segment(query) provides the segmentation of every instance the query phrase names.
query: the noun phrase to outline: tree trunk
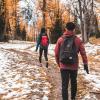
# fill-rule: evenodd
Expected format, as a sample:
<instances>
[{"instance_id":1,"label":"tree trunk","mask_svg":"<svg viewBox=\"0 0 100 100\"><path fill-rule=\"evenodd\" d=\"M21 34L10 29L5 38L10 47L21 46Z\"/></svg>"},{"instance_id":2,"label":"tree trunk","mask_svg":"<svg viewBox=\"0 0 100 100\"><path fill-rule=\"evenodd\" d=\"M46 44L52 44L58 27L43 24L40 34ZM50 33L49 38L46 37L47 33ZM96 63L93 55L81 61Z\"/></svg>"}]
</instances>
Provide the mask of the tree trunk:
<instances>
[{"instance_id":1,"label":"tree trunk","mask_svg":"<svg viewBox=\"0 0 100 100\"><path fill-rule=\"evenodd\" d=\"M87 25L86 15L84 13L84 43L88 42L88 35L87 37L88 34L87 28L88 29L87 27L90 27L88 26Z\"/></svg>"},{"instance_id":2,"label":"tree trunk","mask_svg":"<svg viewBox=\"0 0 100 100\"><path fill-rule=\"evenodd\" d=\"M43 0L43 27L47 26L46 25L46 14L45 16L46 10L46 0Z\"/></svg>"},{"instance_id":3,"label":"tree trunk","mask_svg":"<svg viewBox=\"0 0 100 100\"><path fill-rule=\"evenodd\" d=\"M95 26L96 38L100 38L100 32L98 27L98 23L96 15L95 16Z\"/></svg>"},{"instance_id":4,"label":"tree trunk","mask_svg":"<svg viewBox=\"0 0 100 100\"><path fill-rule=\"evenodd\" d=\"M82 13L81 2L82 1L78 0L79 6L80 18L80 23L81 27L80 25L82 37L83 43L84 41L84 24L82 19L83 19Z\"/></svg>"},{"instance_id":5,"label":"tree trunk","mask_svg":"<svg viewBox=\"0 0 100 100\"><path fill-rule=\"evenodd\" d=\"M7 24L7 12L6 5L6 1L4 0L4 15L5 25L4 30L4 34L6 34Z\"/></svg>"}]
</instances>

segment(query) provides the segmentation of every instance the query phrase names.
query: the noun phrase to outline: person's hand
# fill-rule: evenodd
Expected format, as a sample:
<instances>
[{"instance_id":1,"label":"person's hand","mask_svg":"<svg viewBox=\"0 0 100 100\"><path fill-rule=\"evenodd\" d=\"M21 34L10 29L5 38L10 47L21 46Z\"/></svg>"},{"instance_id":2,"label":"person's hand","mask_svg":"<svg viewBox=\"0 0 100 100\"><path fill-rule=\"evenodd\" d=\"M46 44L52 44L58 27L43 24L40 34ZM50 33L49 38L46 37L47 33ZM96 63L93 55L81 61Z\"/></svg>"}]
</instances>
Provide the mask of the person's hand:
<instances>
[{"instance_id":1,"label":"person's hand","mask_svg":"<svg viewBox=\"0 0 100 100\"><path fill-rule=\"evenodd\" d=\"M87 73L88 74L89 74L88 65L86 64L84 64L84 69Z\"/></svg>"}]
</instances>

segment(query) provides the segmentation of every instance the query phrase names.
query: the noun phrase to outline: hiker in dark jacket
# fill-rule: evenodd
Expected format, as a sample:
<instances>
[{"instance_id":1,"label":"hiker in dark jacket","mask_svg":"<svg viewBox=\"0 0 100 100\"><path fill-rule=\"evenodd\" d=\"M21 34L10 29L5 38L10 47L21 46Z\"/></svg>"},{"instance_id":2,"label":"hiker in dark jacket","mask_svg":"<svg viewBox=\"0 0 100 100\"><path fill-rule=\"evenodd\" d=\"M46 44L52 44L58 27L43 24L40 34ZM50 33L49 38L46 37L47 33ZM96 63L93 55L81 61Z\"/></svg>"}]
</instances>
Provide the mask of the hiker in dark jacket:
<instances>
[{"instance_id":1,"label":"hiker in dark jacket","mask_svg":"<svg viewBox=\"0 0 100 100\"><path fill-rule=\"evenodd\" d=\"M76 36L75 35L74 31L75 27L75 24L71 22L70 22L66 24L66 30L63 34L58 40L56 44L55 51L55 58L58 65L60 69L62 81L62 96L63 100L68 100L68 88L69 80L71 80L71 100L75 100L77 91L77 75L79 63L78 54L79 53L81 54L84 66L84 70L88 73L89 73L88 66L88 62L84 46L81 40ZM64 38L62 37L69 38L67 37L71 37L73 36L75 37L73 43L74 41L74 46L76 47L77 53L76 51L77 59L76 63L72 64L64 64L61 62L60 61L60 50L62 49L60 49L64 41Z\"/></svg>"},{"instance_id":2,"label":"hiker in dark jacket","mask_svg":"<svg viewBox=\"0 0 100 100\"><path fill-rule=\"evenodd\" d=\"M42 62L41 64L42 60L41 62L42 59L42 55L44 50L44 55L46 62L46 66L48 69L48 59L47 55L48 53L49 39L47 34L45 28L41 28L41 31L38 37L37 41L36 52L38 49L38 47L40 47L39 52L39 58L40 66L42 66Z\"/></svg>"}]
</instances>

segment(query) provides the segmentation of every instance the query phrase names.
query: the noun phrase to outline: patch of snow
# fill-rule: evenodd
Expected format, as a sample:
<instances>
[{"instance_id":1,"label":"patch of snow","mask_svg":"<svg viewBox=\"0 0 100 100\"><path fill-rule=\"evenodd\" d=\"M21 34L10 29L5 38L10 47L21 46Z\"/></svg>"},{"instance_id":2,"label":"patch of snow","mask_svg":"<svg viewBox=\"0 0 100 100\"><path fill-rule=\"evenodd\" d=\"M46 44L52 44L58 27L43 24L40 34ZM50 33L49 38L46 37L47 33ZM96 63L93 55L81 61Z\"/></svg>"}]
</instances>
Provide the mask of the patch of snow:
<instances>
[{"instance_id":1,"label":"patch of snow","mask_svg":"<svg viewBox=\"0 0 100 100\"><path fill-rule=\"evenodd\" d=\"M4 94L5 92L4 88L0 87L0 94Z\"/></svg>"},{"instance_id":2,"label":"patch of snow","mask_svg":"<svg viewBox=\"0 0 100 100\"><path fill-rule=\"evenodd\" d=\"M86 51L88 55L96 55L98 50L100 50L100 45L96 45L88 43L86 43L85 46Z\"/></svg>"},{"instance_id":3,"label":"patch of snow","mask_svg":"<svg viewBox=\"0 0 100 100\"><path fill-rule=\"evenodd\" d=\"M55 44L50 44L48 49L48 53L51 55L52 55L56 54L54 52Z\"/></svg>"},{"instance_id":4,"label":"patch of snow","mask_svg":"<svg viewBox=\"0 0 100 100\"><path fill-rule=\"evenodd\" d=\"M39 67L36 65L27 64L26 62L27 62L24 57L16 52L12 51L10 51L10 49L17 50L23 49L23 52L25 52L24 50L29 47L33 45L32 43L23 43L25 44L18 42L18 43L14 41L16 43L0 43L0 75L0 94L5 94L2 97L2 99L8 99L15 98L12 100L23 100L27 95L31 93L36 93L37 95L35 96L37 96L35 100L40 100L40 99L39 95L43 94L44 99L47 95L48 98L48 94L50 93L50 82L49 84L45 77L47 76L45 72ZM31 57L27 57L30 59L31 59ZM34 99L34 96L33 97Z\"/></svg>"},{"instance_id":5,"label":"patch of snow","mask_svg":"<svg viewBox=\"0 0 100 100\"><path fill-rule=\"evenodd\" d=\"M89 82L89 85L88 86L92 87L90 86L94 87L91 89L94 91L98 90L96 91L100 90L100 73L99 72L91 71L91 69L89 74L87 74L85 70L84 70L82 65L80 65L79 75L80 74L82 74L85 79Z\"/></svg>"},{"instance_id":6,"label":"patch of snow","mask_svg":"<svg viewBox=\"0 0 100 100\"><path fill-rule=\"evenodd\" d=\"M22 99L27 96L28 93L37 92L41 94L42 93L43 95L42 100L48 100L48 95L50 92L50 86L51 86L49 82L45 79L46 74L43 70L41 73L41 68L36 65L26 64L24 59L24 62L23 60L23 56L21 55L19 56L16 52L12 52L8 50L11 49L18 50L22 49L23 51L24 52L27 47L33 46L33 41L32 43L22 42L21 43L16 41L8 43L0 43L0 94L5 93L7 93L7 95L4 95L3 98L6 99L13 97L18 97L15 99L18 100L17 98L22 98ZM100 90L100 76L99 72L91 71L90 74L86 74L86 73L84 70L82 65L80 65L80 68L79 73L81 73L87 81L89 81L90 84L89 85L94 87L93 90ZM98 56L97 54L97 50L100 50L100 46L98 45L96 45L88 43L86 44L85 45L87 54L90 55L95 55L94 58L98 60L100 60L99 54ZM55 44L50 44L49 47L49 54L53 56L54 56L54 52ZM34 47L33 47L29 49L29 53L33 53L34 50L35 52L36 45L34 42ZM40 97L37 95L33 95L32 98L34 98L36 100L40 100ZM86 96L85 96L83 100L88 100L92 98L88 95ZM95 67L97 66L95 62L92 63L95 63ZM18 63L21 61L23 63ZM35 88L30 88L33 86ZM16 89L16 91L13 90ZM30 56L29 58L31 58ZM96 97L92 97L94 98ZM97 99L93 99L95 100Z\"/></svg>"},{"instance_id":7,"label":"patch of snow","mask_svg":"<svg viewBox=\"0 0 100 100\"><path fill-rule=\"evenodd\" d=\"M98 100L95 96L95 95L86 94L86 96L81 100Z\"/></svg>"},{"instance_id":8,"label":"patch of snow","mask_svg":"<svg viewBox=\"0 0 100 100\"><path fill-rule=\"evenodd\" d=\"M32 42L20 41L14 40L12 43L11 41L8 43L0 43L0 48L4 49L2 48L7 49L15 49L19 50L28 48L29 47L34 45L34 42Z\"/></svg>"},{"instance_id":9,"label":"patch of snow","mask_svg":"<svg viewBox=\"0 0 100 100\"><path fill-rule=\"evenodd\" d=\"M48 98L49 97L45 96L41 99L44 100L48 100Z\"/></svg>"}]
</instances>

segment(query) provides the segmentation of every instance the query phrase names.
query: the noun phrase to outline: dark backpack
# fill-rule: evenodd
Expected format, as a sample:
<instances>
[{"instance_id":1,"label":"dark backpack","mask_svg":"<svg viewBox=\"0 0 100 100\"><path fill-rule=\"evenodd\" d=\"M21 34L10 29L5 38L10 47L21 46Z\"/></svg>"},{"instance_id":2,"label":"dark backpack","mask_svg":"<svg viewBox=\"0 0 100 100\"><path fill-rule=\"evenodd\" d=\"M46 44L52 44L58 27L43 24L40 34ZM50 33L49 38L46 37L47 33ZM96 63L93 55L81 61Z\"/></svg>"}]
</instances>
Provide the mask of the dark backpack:
<instances>
[{"instance_id":1,"label":"dark backpack","mask_svg":"<svg viewBox=\"0 0 100 100\"><path fill-rule=\"evenodd\" d=\"M59 59L60 57L60 62L64 64L75 64L76 63L78 58L77 51L74 41L75 40L75 36L67 37L63 36L65 37L62 37L64 40L60 48L60 52Z\"/></svg>"}]
</instances>

